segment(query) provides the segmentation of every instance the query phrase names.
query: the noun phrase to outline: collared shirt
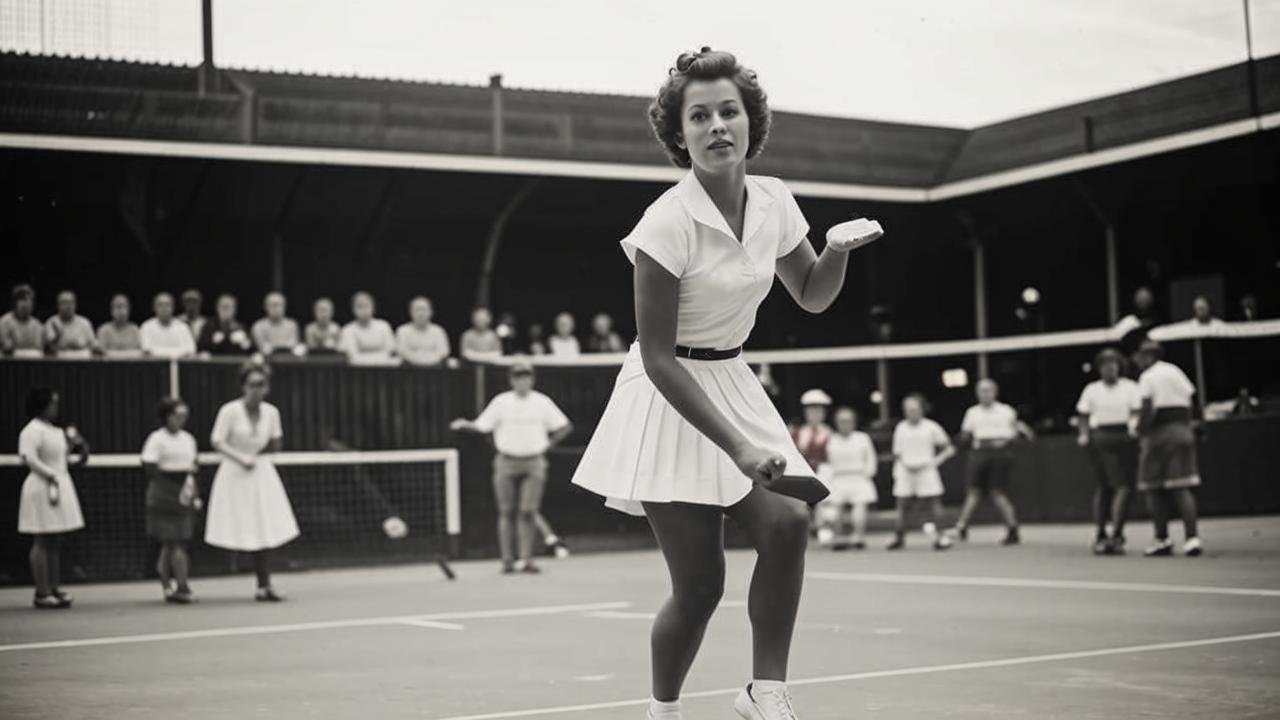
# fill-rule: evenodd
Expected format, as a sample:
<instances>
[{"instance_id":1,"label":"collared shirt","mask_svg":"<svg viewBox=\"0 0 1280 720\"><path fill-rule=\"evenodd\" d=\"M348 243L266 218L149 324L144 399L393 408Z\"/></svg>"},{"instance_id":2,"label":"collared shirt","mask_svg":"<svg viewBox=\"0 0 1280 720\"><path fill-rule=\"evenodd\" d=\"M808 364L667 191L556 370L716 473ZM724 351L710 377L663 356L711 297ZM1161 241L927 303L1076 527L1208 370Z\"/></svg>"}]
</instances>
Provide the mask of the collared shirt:
<instances>
[{"instance_id":1,"label":"collared shirt","mask_svg":"<svg viewBox=\"0 0 1280 720\"><path fill-rule=\"evenodd\" d=\"M47 320L44 327L45 340L51 350L55 352L76 351L86 351L95 348L95 337L93 328L88 319L76 314L69 320L65 320L59 315L54 315Z\"/></svg>"},{"instance_id":2,"label":"collared shirt","mask_svg":"<svg viewBox=\"0 0 1280 720\"><path fill-rule=\"evenodd\" d=\"M410 322L402 325L396 330L396 342L398 353L406 362L416 365L437 365L449 356L451 349L447 334L438 324L430 323L423 329Z\"/></svg>"},{"instance_id":3,"label":"collared shirt","mask_svg":"<svg viewBox=\"0 0 1280 720\"><path fill-rule=\"evenodd\" d=\"M876 475L878 460L874 445L869 435L855 430L848 435L832 434L826 445L827 461L835 477L861 477L870 478Z\"/></svg>"},{"instance_id":4,"label":"collared shirt","mask_svg":"<svg viewBox=\"0 0 1280 720\"><path fill-rule=\"evenodd\" d=\"M388 360L395 354L396 344L395 334L388 322L378 318L373 318L366 325L356 321L352 321L343 326L338 347L347 354L349 359L362 361Z\"/></svg>"},{"instance_id":5,"label":"collared shirt","mask_svg":"<svg viewBox=\"0 0 1280 720\"><path fill-rule=\"evenodd\" d=\"M141 462L145 464L156 464L159 470L166 472L190 472L195 466L197 458L197 446L195 438L185 430L180 430L176 433L172 433L166 428L159 428L148 435L144 443L140 456Z\"/></svg>"},{"instance_id":6,"label":"collared shirt","mask_svg":"<svg viewBox=\"0 0 1280 720\"><path fill-rule=\"evenodd\" d=\"M1166 361L1158 361L1141 373L1138 383L1142 399L1151 399L1153 408L1177 407L1182 408L1190 408L1196 390L1194 385L1180 368Z\"/></svg>"},{"instance_id":7,"label":"collared shirt","mask_svg":"<svg viewBox=\"0 0 1280 720\"><path fill-rule=\"evenodd\" d=\"M195 341L188 325L178 319L171 319L168 324L162 324L158 319L153 317L143 322L139 331L141 348L147 354L165 357L181 357L194 355L196 350Z\"/></svg>"},{"instance_id":8,"label":"collared shirt","mask_svg":"<svg viewBox=\"0 0 1280 720\"><path fill-rule=\"evenodd\" d=\"M461 349L463 356L471 356L500 355L502 351L502 343L496 332L491 329L482 331L471 328L463 332L460 342Z\"/></svg>"},{"instance_id":9,"label":"collared shirt","mask_svg":"<svg viewBox=\"0 0 1280 720\"><path fill-rule=\"evenodd\" d=\"M285 317L276 322L265 316L256 321L251 328L251 333L254 343L261 352L268 354L278 351L290 351L300 343L298 324L293 319Z\"/></svg>"},{"instance_id":10,"label":"collared shirt","mask_svg":"<svg viewBox=\"0 0 1280 720\"><path fill-rule=\"evenodd\" d=\"M100 349L109 354L115 352L132 352L141 350L141 344L138 326L130 321L118 327L114 322L108 322L100 326L98 330L97 339Z\"/></svg>"},{"instance_id":11,"label":"collared shirt","mask_svg":"<svg viewBox=\"0 0 1280 720\"><path fill-rule=\"evenodd\" d=\"M557 334L553 334L547 340L550 355L561 357L576 357L581 355L581 348L578 339L574 336L561 336Z\"/></svg>"},{"instance_id":12,"label":"collared shirt","mask_svg":"<svg viewBox=\"0 0 1280 720\"><path fill-rule=\"evenodd\" d=\"M513 391L507 391L494 397L474 423L475 427L482 432L492 432L495 446L500 454L518 457L525 457L543 454L550 445L549 434L564 428L570 421L550 398L540 392L532 391L523 397Z\"/></svg>"},{"instance_id":13,"label":"collared shirt","mask_svg":"<svg viewBox=\"0 0 1280 720\"><path fill-rule=\"evenodd\" d=\"M1000 402L995 402L988 406L978 404L970 407L966 412L962 421L961 430L971 435L974 441L994 441L1014 439L1017 435L1017 413L1011 406Z\"/></svg>"},{"instance_id":14,"label":"collared shirt","mask_svg":"<svg viewBox=\"0 0 1280 720\"><path fill-rule=\"evenodd\" d=\"M807 236L809 226L789 189L777 178L749 175L746 179L747 196L742 239L738 240L696 176L692 172L652 203L630 234L620 244L632 264L641 250L679 280L677 344L691 347L726 349L743 345L754 326L757 309L773 285L777 260L793 251Z\"/></svg>"},{"instance_id":15,"label":"collared shirt","mask_svg":"<svg viewBox=\"0 0 1280 720\"><path fill-rule=\"evenodd\" d=\"M1117 378L1115 383L1109 384L1099 379L1088 384L1083 390L1076 407L1077 413L1088 416L1089 427L1127 424L1133 412L1141 408L1141 394L1137 383L1127 378Z\"/></svg>"},{"instance_id":16,"label":"collared shirt","mask_svg":"<svg viewBox=\"0 0 1280 720\"><path fill-rule=\"evenodd\" d=\"M904 419L897 424L894 431L892 444L893 452L898 463L905 466L917 466L930 461L936 457L939 448L950 444L950 440L944 429L936 422L928 418L923 418L915 423Z\"/></svg>"},{"instance_id":17,"label":"collared shirt","mask_svg":"<svg viewBox=\"0 0 1280 720\"><path fill-rule=\"evenodd\" d=\"M43 325L31 315L25 320L19 320L12 311L0 316L0 350L11 352L15 350L28 350L43 351Z\"/></svg>"}]
</instances>

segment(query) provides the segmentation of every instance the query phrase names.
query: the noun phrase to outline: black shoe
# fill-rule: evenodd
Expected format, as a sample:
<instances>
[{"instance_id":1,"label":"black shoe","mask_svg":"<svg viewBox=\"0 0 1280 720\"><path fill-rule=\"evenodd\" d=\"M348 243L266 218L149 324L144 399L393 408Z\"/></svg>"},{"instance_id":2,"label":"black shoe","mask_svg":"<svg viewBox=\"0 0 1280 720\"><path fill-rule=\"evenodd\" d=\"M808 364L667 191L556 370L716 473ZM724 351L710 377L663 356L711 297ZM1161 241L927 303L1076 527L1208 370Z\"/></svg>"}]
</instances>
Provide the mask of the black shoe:
<instances>
[{"instance_id":1,"label":"black shoe","mask_svg":"<svg viewBox=\"0 0 1280 720\"><path fill-rule=\"evenodd\" d=\"M33 607L37 609L46 610L53 610L66 609L70 607L70 602L65 603L56 596L52 594L43 595L35 594L33 598Z\"/></svg>"},{"instance_id":2,"label":"black shoe","mask_svg":"<svg viewBox=\"0 0 1280 720\"><path fill-rule=\"evenodd\" d=\"M542 572L541 568L536 565L532 563L528 563L521 568L520 568L519 572L525 574L541 574Z\"/></svg>"},{"instance_id":3,"label":"black shoe","mask_svg":"<svg viewBox=\"0 0 1280 720\"><path fill-rule=\"evenodd\" d=\"M1162 540L1158 539L1155 544L1144 550L1144 557L1159 557L1172 556L1174 551L1174 545L1172 541L1166 538Z\"/></svg>"},{"instance_id":4,"label":"black shoe","mask_svg":"<svg viewBox=\"0 0 1280 720\"><path fill-rule=\"evenodd\" d=\"M850 548L854 550L866 550L867 546L866 542L860 540L854 542L849 545Z\"/></svg>"},{"instance_id":5,"label":"black shoe","mask_svg":"<svg viewBox=\"0 0 1280 720\"><path fill-rule=\"evenodd\" d=\"M70 594L58 588L53 588L50 594L66 607L71 607L74 599Z\"/></svg>"},{"instance_id":6,"label":"black shoe","mask_svg":"<svg viewBox=\"0 0 1280 720\"><path fill-rule=\"evenodd\" d=\"M281 594L277 593L272 587L266 587L257 589L255 596L255 600L259 602L283 602L286 598Z\"/></svg>"},{"instance_id":7,"label":"black shoe","mask_svg":"<svg viewBox=\"0 0 1280 720\"><path fill-rule=\"evenodd\" d=\"M957 525L952 529L958 539L963 542L968 542L968 527L966 526Z\"/></svg>"},{"instance_id":8,"label":"black shoe","mask_svg":"<svg viewBox=\"0 0 1280 720\"><path fill-rule=\"evenodd\" d=\"M1112 542L1107 538L1101 535L1100 537L1096 538L1092 546L1092 553L1097 556L1113 554Z\"/></svg>"},{"instance_id":9,"label":"black shoe","mask_svg":"<svg viewBox=\"0 0 1280 720\"><path fill-rule=\"evenodd\" d=\"M1125 555L1126 538L1122 535L1118 535L1111 538L1109 544L1109 554L1116 555Z\"/></svg>"},{"instance_id":10,"label":"black shoe","mask_svg":"<svg viewBox=\"0 0 1280 720\"><path fill-rule=\"evenodd\" d=\"M1008 529L1005 536L1001 541L1000 545L1008 546L1020 544L1021 543L1019 530L1016 526Z\"/></svg>"},{"instance_id":11,"label":"black shoe","mask_svg":"<svg viewBox=\"0 0 1280 720\"><path fill-rule=\"evenodd\" d=\"M191 604L195 602L195 595L188 589L186 590L175 590L170 592L165 595L165 601L169 603L178 604Z\"/></svg>"},{"instance_id":12,"label":"black shoe","mask_svg":"<svg viewBox=\"0 0 1280 720\"><path fill-rule=\"evenodd\" d=\"M905 546L905 539L901 536L897 536L890 544L886 546L886 550L894 551L903 549Z\"/></svg>"},{"instance_id":13,"label":"black shoe","mask_svg":"<svg viewBox=\"0 0 1280 720\"><path fill-rule=\"evenodd\" d=\"M501 574L506 575L515 574L515 569L513 563L509 562L503 562L501 569Z\"/></svg>"}]
</instances>

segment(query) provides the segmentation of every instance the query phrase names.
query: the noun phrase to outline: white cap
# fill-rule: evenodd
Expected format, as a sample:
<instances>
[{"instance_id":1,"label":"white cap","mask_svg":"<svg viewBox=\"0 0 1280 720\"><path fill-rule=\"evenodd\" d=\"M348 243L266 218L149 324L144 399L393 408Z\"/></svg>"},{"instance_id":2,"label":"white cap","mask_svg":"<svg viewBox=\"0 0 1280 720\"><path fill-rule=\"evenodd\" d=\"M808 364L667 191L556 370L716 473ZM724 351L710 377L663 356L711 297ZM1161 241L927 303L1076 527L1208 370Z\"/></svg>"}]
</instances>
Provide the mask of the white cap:
<instances>
[{"instance_id":1,"label":"white cap","mask_svg":"<svg viewBox=\"0 0 1280 720\"><path fill-rule=\"evenodd\" d=\"M831 397L821 389L812 389L805 392L801 397L801 404L805 406L814 405L831 405L832 401Z\"/></svg>"}]
</instances>

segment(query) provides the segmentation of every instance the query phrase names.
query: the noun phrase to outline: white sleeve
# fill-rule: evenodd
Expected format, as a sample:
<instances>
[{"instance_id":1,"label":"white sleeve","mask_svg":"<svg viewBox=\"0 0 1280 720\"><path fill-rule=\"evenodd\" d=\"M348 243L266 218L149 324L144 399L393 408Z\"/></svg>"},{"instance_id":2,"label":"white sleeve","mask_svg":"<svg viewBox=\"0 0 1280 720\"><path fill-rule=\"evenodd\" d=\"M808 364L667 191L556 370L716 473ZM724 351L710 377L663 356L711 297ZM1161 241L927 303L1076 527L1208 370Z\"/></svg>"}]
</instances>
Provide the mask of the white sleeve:
<instances>
[{"instance_id":1,"label":"white sleeve","mask_svg":"<svg viewBox=\"0 0 1280 720\"><path fill-rule=\"evenodd\" d=\"M1090 391L1093 385L1089 384L1083 389L1076 405L1076 410L1077 414L1088 415L1093 413L1093 407L1092 394Z\"/></svg>"},{"instance_id":2,"label":"white sleeve","mask_svg":"<svg viewBox=\"0 0 1280 720\"><path fill-rule=\"evenodd\" d=\"M182 322L181 332L179 333L179 337L182 338L181 345L181 351L180 355L194 355L197 349L194 336L189 326Z\"/></svg>"},{"instance_id":3,"label":"white sleeve","mask_svg":"<svg viewBox=\"0 0 1280 720\"><path fill-rule=\"evenodd\" d=\"M961 432L972 433L974 429L974 410L971 406L964 414L961 425Z\"/></svg>"},{"instance_id":4,"label":"white sleeve","mask_svg":"<svg viewBox=\"0 0 1280 720\"><path fill-rule=\"evenodd\" d=\"M1130 409L1135 411L1141 409L1143 402L1143 397L1141 392L1137 383L1132 381L1128 384L1129 404Z\"/></svg>"},{"instance_id":5,"label":"white sleeve","mask_svg":"<svg viewBox=\"0 0 1280 720\"><path fill-rule=\"evenodd\" d=\"M862 437L863 450L866 457L866 465L870 474L874 476L876 472L878 464L878 457L875 449L874 444L869 435L863 434Z\"/></svg>"},{"instance_id":6,"label":"white sleeve","mask_svg":"<svg viewBox=\"0 0 1280 720\"><path fill-rule=\"evenodd\" d=\"M211 444L215 445L220 442L224 442L229 436L232 422L233 404L229 403L222 406L217 413L210 436L211 440Z\"/></svg>"},{"instance_id":7,"label":"white sleeve","mask_svg":"<svg viewBox=\"0 0 1280 720\"><path fill-rule=\"evenodd\" d=\"M1150 399L1154 397L1155 391L1155 385L1150 374L1145 372L1139 376L1138 384L1139 396L1141 400Z\"/></svg>"},{"instance_id":8,"label":"white sleeve","mask_svg":"<svg viewBox=\"0 0 1280 720\"><path fill-rule=\"evenodd\" d=\"M500 411L498 407L503 396L500 395L491 400L479 416L473 423L476 428L482 432L489 433L494 431L499 422L499 415Z\"/></svg>"},{"instance_id":9,"label":"white sleeve","mask_svg":"<svg viewBox=\"0 0 1280 720\"><path fill-rule=\"evenodd\" d=\"M903 449L902 446L903 443L901 429L901 422L895 428L892 439L892 453L896 456L900 455Z\"/></svg>"},{"instance_id":10,"label":"white sleeve","mask_svg":"<svg viewBox=\"0 0 1280 720\"><path fill-rule=\"evenodd\" d=\"M548 432L555 432L568 425L570 421L553 400L544 396L543 411L544 426Z\"/></svg>"},{"instance_id":11,"label":"white sleeve","mask_svg":"<svg viewBox=\"0 0 1280 720\"><path fill-rule=\"evenodd\" d=\"M342 327L339 332L339 336L338 349L342 352L349 355L355 354L357 348L355 343L354 334L350 324Z\"/></svg>"},{"instance_id":12,"label":"white sleeve","mask_svg":"<svg viewBox=\"0 0 1280 720\"><path fill-rule=\"evenodd\" d=\"M642 251L678 279L685 273L689 263L691 238L686 223L670 199L650 206L636 226L620 243L627 257L634 265L637 260L637 251Z\"/></svg>"},{"instance_id":13,"label":"white sleeve","mask_svg":"<svg viewBox=\"0 0 1280 720\"><path fill-rule=\"evenodd\" d=\"M140 454L140 459L142 463L158 463L160 458L160 439L154 431L147 436Z\"/></svg>"},{"instance_id":14,"label":"white sleeve","mask_svg":"<svg viewBox=\"0 0 1280 720\"><path fill-rule=\"evenodd\" d=\"M951 444L950 438L942 427L934 421L930 421L931 425L930 429L933 436L935 446L945 446Z\"/></svg>"},{"instance_id":15,"label":"white sleeve","mask_svg":"<svg viewBox=\"0 0 1280 720\"><path fill-rule=\"evenodd\" d=\"M152 326L149 320L142 323L139 329L139 340L140 348L143 352L150 353L154 350L154 346L151 329Z\"/></svg>"},{"instance_id":16,"label":"white sleeve","mask_svg":"<svg viewBox=\"0 0 1280 720\"><path fill-rule=\"evenodd\" d=\"M281 418L278 408L273 405L264 405L264 407L269 408L270 419L269 436L271 440L279 440L283 438L283 434Z\"/></svg>"},{"instance_id":17,"label":"white sleeve","mask_svg":"<svg viewBox=\"0 0 1280 720\"><path fill-rule=\"evenodd\" d=\"M28 424L20 433L18 444L18 452L21 457L25 459L30 458L38 458L38 454L40 443L40 428L34 424Z\"/></svg>"},{"instance_id":18,"label":"white sleeve","mask_svg":"<svg viewBox=\"0 0 1280 720\"><path fill-rule=\"evenodd\" d=\"M792 193L781 180L777 180L777 185L782 198L785 216L783 220L784 234L779 244L777 257L782 258L794 251L807 237L810 227Z\"/></svg>"}]
</instances>

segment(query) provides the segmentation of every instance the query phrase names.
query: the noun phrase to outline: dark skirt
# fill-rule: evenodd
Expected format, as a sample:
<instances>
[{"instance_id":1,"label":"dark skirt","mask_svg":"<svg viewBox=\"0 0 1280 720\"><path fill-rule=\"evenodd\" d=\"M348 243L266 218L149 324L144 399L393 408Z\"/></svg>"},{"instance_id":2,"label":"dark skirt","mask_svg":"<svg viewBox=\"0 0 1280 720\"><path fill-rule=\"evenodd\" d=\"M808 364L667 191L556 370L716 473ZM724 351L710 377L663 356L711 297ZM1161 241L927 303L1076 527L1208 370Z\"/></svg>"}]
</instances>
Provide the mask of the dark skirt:
<instances>
[{"instance_id":1,"label":"dark skirt","mask_svg":"<svg viewBox=\"0 0 1280 720\"><path fill-rule=\"evenodd\" d=\"M1136 482L1138 457L1136 440L1130 436L1126 425L1094 427L1090 433L1089 453L1099 485L1112 488L1132 488Z\"/></svg>"},{"instance_id":2,"label":"dark skirt","mask_svg":"<svg viewBox=\"0 0 1280 720\"><path fill-rule=\"evenodd\" d=\"M1194 487L1200 485L1195 438L1191 425L1189 413L1180 408L1159 409L1151 427L1142 438L1139 468L1139 488L1143 490L1173 489Z\"/></svg>"},{"instance_id":3,"label":"dark skirt","mask_svg":"<svg viewBox=\"0 0 1280 720\"><path fill-rule=\"evenodd\" d=\"M194 533L194 514L192 508L182 505L179 501L179 495L188 474L183 472L162 472L159 476L149 482L146 497L146 531L149 536L160 542L178 542L191 540Z\"/></svg>"}]
</instances>

